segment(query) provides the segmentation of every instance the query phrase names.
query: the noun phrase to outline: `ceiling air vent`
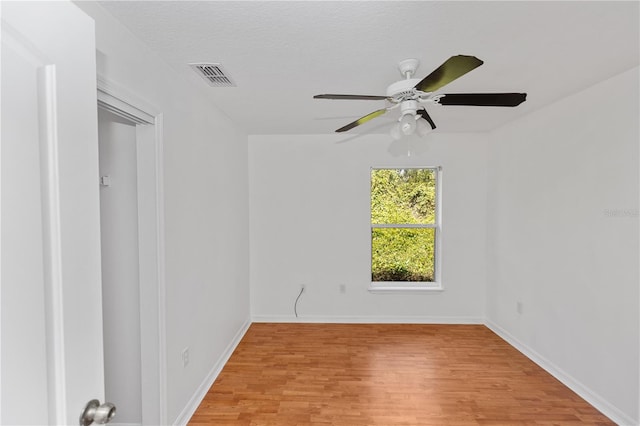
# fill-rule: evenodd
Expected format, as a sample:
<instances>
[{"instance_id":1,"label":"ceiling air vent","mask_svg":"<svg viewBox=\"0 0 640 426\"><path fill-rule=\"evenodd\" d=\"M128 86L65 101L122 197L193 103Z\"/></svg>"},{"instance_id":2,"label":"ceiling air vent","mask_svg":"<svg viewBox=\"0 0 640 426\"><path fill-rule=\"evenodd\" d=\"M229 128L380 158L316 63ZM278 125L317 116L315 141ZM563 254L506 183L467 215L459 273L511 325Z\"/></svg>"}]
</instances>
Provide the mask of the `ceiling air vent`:
<instances>
[{"instance_id":1,"label":"ceiling air vent","mask_svg":"<svg viewBox=\"0 0 640 426\"><path fill-rule=\"evenodd\" d=\"M216 63L194 63L189 64L210 86L219 87L235 87L236 85L226 73L220 64Z\"/></svg>"}]
</instances>

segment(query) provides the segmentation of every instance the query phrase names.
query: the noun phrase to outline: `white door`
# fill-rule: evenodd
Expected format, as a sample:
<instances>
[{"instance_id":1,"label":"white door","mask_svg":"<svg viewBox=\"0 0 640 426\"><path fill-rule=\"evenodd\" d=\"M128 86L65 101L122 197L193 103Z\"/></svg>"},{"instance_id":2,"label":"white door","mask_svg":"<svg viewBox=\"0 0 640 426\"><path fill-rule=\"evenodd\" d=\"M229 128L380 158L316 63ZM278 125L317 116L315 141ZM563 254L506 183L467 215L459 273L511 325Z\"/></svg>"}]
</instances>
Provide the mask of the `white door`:
<instances>
[{"instance_id":1,"label":"white door","mask_svg":"<svg viewBox=\"0 0 640 426\"><path fill-rule=\"evenodd\" d=\"M103 402L104 388L100 251L99 193L94 21L69 1L49 2L1 2L2 49L1 54L1 195L0 385L0 424L77 424L83 407L91 398Z\"/></svg>"}]
</instances>

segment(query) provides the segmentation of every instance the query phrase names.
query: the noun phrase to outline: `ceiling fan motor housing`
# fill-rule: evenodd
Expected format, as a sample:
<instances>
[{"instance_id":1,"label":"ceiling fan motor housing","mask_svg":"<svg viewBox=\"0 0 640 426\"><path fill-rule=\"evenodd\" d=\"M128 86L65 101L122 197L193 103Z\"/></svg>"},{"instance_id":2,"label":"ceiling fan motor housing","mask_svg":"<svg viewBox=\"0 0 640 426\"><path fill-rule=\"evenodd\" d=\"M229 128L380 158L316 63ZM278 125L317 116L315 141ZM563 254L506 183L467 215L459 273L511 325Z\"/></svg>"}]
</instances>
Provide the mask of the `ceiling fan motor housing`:
<instances>
[{"instance_id":1,"label":"ceiling fan motor housing","mask_svg":"<svg viewBox=\"0 0 640 426\"><path fill-rule=\"evenodd\" d=\"M406 100L400 103L401 115L403 116L407 114L411 114L415 116L418 108L419 106L417 101L413 100Z\"/></svg>"},{"instance_id":2,"label":"ceiling fan motor housing","mask_svg":"<svg viewBox=\"0 0 640 426\"><path fill-rule=\"evenodd\" d=\"M406 97L412 97L416 94L415 85L421 81L420 79L407 79L405 80L401 80L397 82L393 83L387 87L386 95L391 98Z\"/></svg>"}]
</instances>

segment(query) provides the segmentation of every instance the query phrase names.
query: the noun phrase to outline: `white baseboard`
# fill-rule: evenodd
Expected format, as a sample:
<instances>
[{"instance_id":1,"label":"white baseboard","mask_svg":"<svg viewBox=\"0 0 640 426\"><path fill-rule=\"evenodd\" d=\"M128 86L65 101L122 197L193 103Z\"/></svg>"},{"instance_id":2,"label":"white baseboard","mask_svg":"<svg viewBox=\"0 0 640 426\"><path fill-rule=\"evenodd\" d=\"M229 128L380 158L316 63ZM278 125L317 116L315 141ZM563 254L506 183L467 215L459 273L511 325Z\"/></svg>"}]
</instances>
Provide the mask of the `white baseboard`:
<instances>
[{"instance_id":1,"label":"white baseboard","mask_svg":"<svg viewBox=\"0 0 640 426\"><path fill-rule=\"evenodd\" d=\"M142 426L142 424L140 423L114 423L110 422L109 425L112 426Z\"/></svg>"},{"instance_id":2,"label":"white baseboard","mask_svg":"<svg viewBox=\"0 0 640 426\"><path fill-rule=\"evenodd\" d=\"M186 426L205 396L219 374L248 329L251 324L251 320L247 320L238 331L221 356L190 399L189 401L173 423L174 426Z\"/></svg>"},{"instance_id":3,"label":"white baseboard","mask_svg":"<svg viewBox=\"0 0 640 426\"><path fill-rule=\"evenodd\" d=\"M508 332L493 322L486 319L485 325L491 330L524 355L557 379L617 424L621 426L635 426L640 425L630 417L608 402L608 401L568 374L556 365L520 341Z\"/></svg>"},{"instance_id":4,"label":"white baseboard","mask_svg":"<svg viewBox=\"0 0 640 426\"><path fill-rule=\"evenodd\" d=\"M392 324L485 324L484 317L446 317L398 316L312 316L305 315L299 317L291 316L265 315L257 315L252 317L253 322L307 323L369 323Z\"/></svg>"}]
</instances>

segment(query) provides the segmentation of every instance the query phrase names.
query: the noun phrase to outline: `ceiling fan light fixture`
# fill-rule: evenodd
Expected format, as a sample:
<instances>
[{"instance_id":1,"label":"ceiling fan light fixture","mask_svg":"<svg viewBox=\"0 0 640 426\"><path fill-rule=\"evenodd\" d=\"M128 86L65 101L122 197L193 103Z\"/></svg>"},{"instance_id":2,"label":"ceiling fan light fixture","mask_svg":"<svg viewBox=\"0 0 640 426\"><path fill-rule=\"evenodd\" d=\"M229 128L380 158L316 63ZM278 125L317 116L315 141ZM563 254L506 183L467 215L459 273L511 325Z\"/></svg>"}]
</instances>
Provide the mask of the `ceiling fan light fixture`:
<instances>
[{"instance_id":1,"label":"ceiling fan light fixture","mask_svg":"<svg viewBox=\"0 0 640 426\"><path fill-rule=\"evenodd\" d=\"M403 135L400 129L400 123L398 122L399 123L395 123L391 126L390 133L390 134L393 140L397 141L401 139Z\"/></svg>"},{"instance_id":2,"label":"ceiling fan light fixture","mask_svg":"<svg viewBox=\"0 0 640 426\"><path fill-rule=\"evenodd\" d=\"M416 117L411 114L404 114L399 122L399 126L402 133L407 136L413 134L417 126L416 121Z\"/></svg>"},{"instance_id":3,"label":"ceiling fan light fixture","mask_svg":"<svg viewBox=\"0 0 640 426\"><path fill-rule=\"evenodd\" d=\"M423 137L430 133L433 130L429 123L424 119L420 118L416 120L416 133L421 137Z\"/></svg>"},{"instance_id":4,"label":"ceiling fan light fixture","mask_svg":"<svg viewBox=\"0 0 640 426\"><path fill-rule=\"evenodd\" d=\"M422 79L412 78L419 64L418 59L407 59L400 62L398 68L405 79L395 82L388 86L386 96L375 95L331 94L314 95L315 99L334 99L385 100L390 106L377 110L350 123L334 131L343 132L365 123L393 109L399 107L402 117L390 131L395 140L397 134L409 136L417 130L422 137L437 127L423 106L426 104L499 107L516 107L526 100L527 93L473 93L435 94L436 91L485 63L474 56L464 55L455 55L448 59L439 67ZM430 129L421 123L423 119L429 124ZM421 124L417 124L415 120L420 120Z\"/></svg>"}]
</instances>

